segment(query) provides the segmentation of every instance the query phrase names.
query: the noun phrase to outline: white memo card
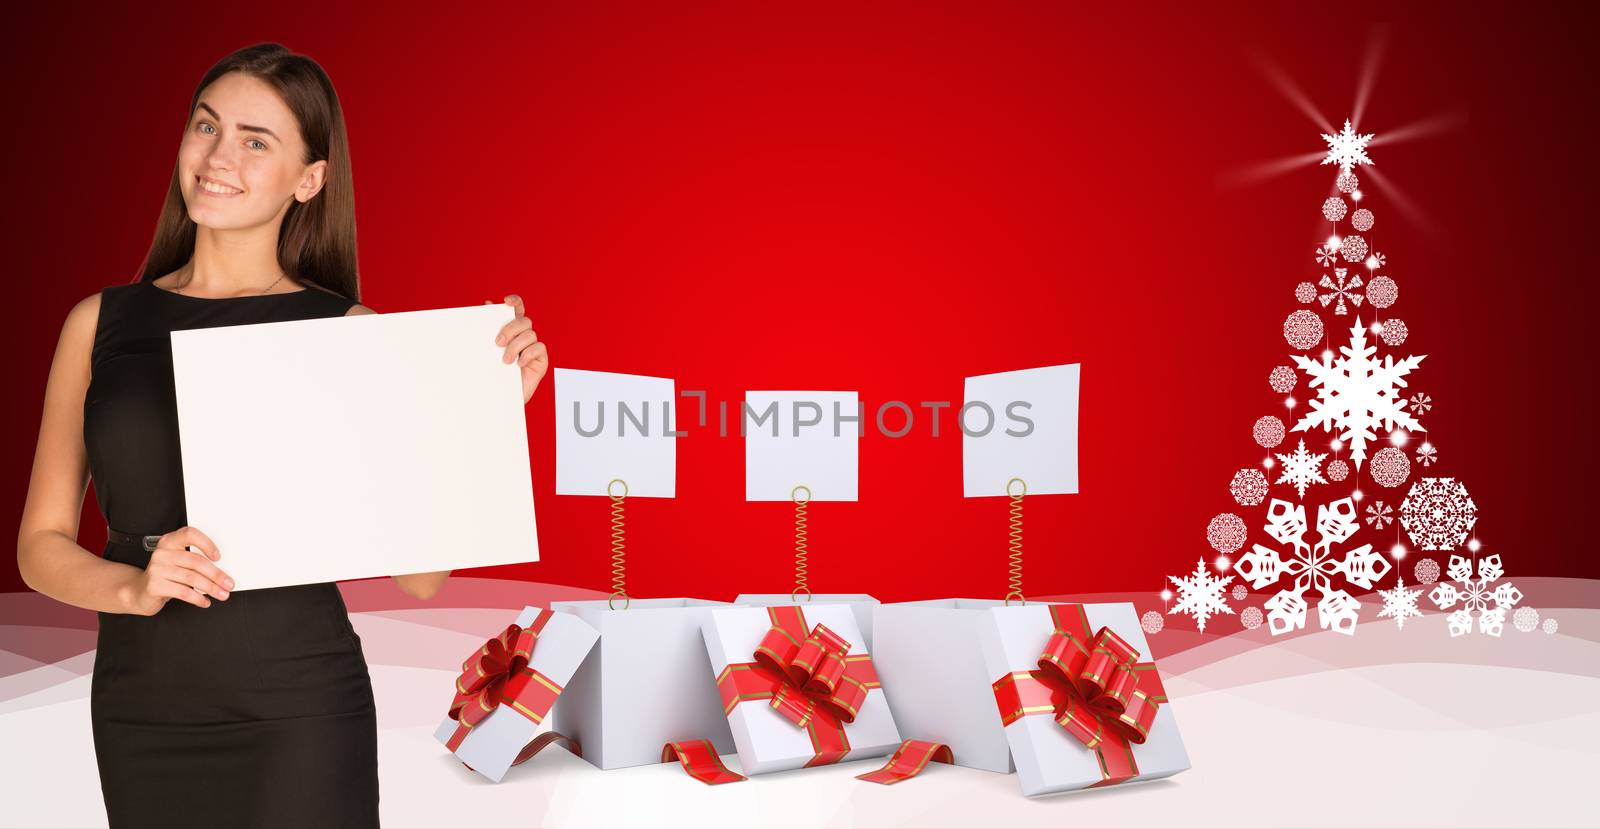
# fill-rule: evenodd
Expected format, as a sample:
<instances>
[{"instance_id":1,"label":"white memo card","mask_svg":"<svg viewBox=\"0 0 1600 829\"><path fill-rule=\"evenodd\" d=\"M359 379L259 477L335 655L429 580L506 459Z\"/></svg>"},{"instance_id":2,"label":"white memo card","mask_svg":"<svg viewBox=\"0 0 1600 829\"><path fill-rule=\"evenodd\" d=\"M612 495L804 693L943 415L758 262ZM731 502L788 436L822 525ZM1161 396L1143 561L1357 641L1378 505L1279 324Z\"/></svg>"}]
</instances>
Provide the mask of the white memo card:
<instances>
[{"instance_id":1,"label":"white memo card","mask_svg":"<svg viewBox=\"0 0 1600 829\"><path fill-rule=\"evenodd\" d=\"M746 490L746 501L793 501L794 486L805 485L814 501L857 501L858 449L862 420L842 420L861 416L857 391L746 391L739 418L744 431Z\"/></svg>"},{"instance_id":2,"label":"white memo card","mask_svg":"<svg viewBox=\"0 0 1600 829\"><path fill-rule=\"evenodd\" d=\"M670 434L674 429L675 384L673 379L595 371L555 368L556 494L608 496L608 486L614 478L624 481L628 497L675 497L675 438ZM623 488L617 485L615 494L623 495Z\"/></svg>"},{"instance_id":3,"label":"white memo card","mask_svg":"<svg viewBox=\"0 0 1600 829\"><path fill-rule=\"evenodd\" d=\"M495 336L515 315L508 305L481 306L173 331L171 335L187 519L216 543L223 556L218 565L246 589L535 561L539 557L519 366L502 362Z\"/></svg>"},{"instance_id":4,"label":"white memo card","mask_svg":"<svg viewBox=\"0 0 1600 829\"><path fill-rule=\"evenodd\" d=\"M1003 496L1010 478L1022 478L1028 495L1078 493L1078 416L1080 364L1070 364L966 377L962 415L964 497ZM1014 487L1013 495L1022 489Z\"/></svg>"}]
</instances>

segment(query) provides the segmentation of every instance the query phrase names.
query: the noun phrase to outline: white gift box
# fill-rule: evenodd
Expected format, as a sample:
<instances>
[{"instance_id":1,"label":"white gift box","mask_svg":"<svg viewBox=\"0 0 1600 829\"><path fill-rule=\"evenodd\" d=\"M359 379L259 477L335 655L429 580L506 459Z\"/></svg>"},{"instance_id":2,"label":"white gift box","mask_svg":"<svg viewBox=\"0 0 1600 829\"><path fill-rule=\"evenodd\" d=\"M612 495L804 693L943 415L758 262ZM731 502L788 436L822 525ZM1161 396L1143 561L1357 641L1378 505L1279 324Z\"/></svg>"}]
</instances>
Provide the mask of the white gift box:
<instances>
[{"instance_id":1,"label":"white gift box","mask_svg":"<svg viewBox=\"0 0 1600 829\"><path fill-rule=\"evenodd\" d=\"M503 699L498 706L468 731L454 751L455 755L470 768L495 782L501 781L522 749L537 737L545 712L534 710L526 714L514 708L515 701ZM595 644L599 635L594 627L572 615L529 606L515 619L515 624L525 629L534 624L542 613L550 615L535 638L527 668L554 683L557 699ZM447 716L436 730L435 737L448 746L460 726L457 720Z\"/></svg>"},{"instance_id":2,"label":"white gift box","mask_svg":"<svg viewBox=\"0 0 1600 829\"><path fill-rule=\"evenodd\" d=\"M1014 759L1023 793L1030 796L1088 788L1106 782L1100 756L1060 725L1051 714L1029 714L1017 717L1002 729ZM996 681L1013 674L1038 670L1040 658L1056 626L1049 604L1031 603L1006 607L992 607L979 618L978 633L989 680L989 710L998 723L999 710L992 688ZM1190 764L1170 702L1161 696L1146 742L1129 746L1138 773L1125 782L1140 782L1167 777L1188 769ZM1061 608L1082 608L1088 636L1093 637L1103 628L1108 628L1139 653L1138 663L1150 662L1149 649L1134 608L1129 602L1079 605L1055 605ZM1114 750L1103 742L1101 751Z\"/></svg>"},{"instance_id":3,"label":"white gift box","mask_svg":"<svg viewBox=\"0 0 1600 829\"><path fill-rule=\"evenodd\" d=\"M866 594L825 594L819 593L811 595L802 594L797 603L803 607L813 603L822 604L845 604L851 607L862 635L865 648L870 652L873 647L873 610L879 603L878 599ZM774 606L797 602L793 594L741 594L734 599L735 606Z\"/></svg>"},{"instance_id":4,"label":"white gift box","mask_svg":"<svg viewBox=\"0 0 1600 829\"><path fill-rule=\"evenodd\" d=\"M607 600L554 602L551 608L574 614L599 630L600 641L576 672L554 713L553 729L580 741L584 758L602 770L661 763L663 747L669 742L709 738L720 754L733 751L733 741L707 661L701 629L713 608L729 606L725 603L685 598L636 599L616 601L614 611Z\"/></svg>"},{"instance_id":5,"label":"white gift box","mask_svg":"<svg viewBox=\"0 0 1600 829\"><path fill-rule=\"evenodd\" d=\"M967 599L937 599L873 606L874 624L873 660L884 686L893 689L889 703L898 727L915 738L948 745L956 765L1002 773L1014 771L1010 747L997 715L990 672L980 646L979 627L991 608L1004 606L1001 600Z\"/></svg>"},{"instance_id":6,"label":"white gift box","mask_svg":"<svg viewBox=\"0 0 1600 829\"><path fill-rule=\"evenodd\" d=\"M756 650L774 625L774 612L796 607L803 618L802 628L809 633L820 622L849 644L846 659L869 655L851 605L799 603L776 607L725 607L712 610L703 631L712 676L720 679L734 667L753 663ZM718 699L726 699L726 722L731 728L734 743L745 775L763 774L819 764L818 733L830 731L813 720L812 727L800 727L773 708L769 697L754 696L741 700L722 693ZM842 724L843 752L833 763L888 755L897 749L902 741L882 687L869 686L852 722Z\"/></svg>"}]
</instances>

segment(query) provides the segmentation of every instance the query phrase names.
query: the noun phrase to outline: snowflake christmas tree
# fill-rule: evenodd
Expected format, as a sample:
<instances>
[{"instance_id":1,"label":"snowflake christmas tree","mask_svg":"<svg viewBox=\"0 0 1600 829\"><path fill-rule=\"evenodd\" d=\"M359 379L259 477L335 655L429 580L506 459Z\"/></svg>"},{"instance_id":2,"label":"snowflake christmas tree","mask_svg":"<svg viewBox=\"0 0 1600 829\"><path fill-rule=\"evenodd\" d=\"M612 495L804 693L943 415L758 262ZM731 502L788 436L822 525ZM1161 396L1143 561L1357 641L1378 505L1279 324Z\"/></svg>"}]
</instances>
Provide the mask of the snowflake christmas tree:
<instances>
[{"instance_id":1,"label":"snowflake christmas tree","mask_svg":"<svg viewBox=\"0 0 1600 829\"><path fill-rule=\"evenodd\" d=\"M1433 436L1414 444L1413 436L1427 431L1421 418L1435 406L1434 398L1411 387L1427 355L1404 353L1420 335L1393 313L1402 298L1392 256L1377 251L1372 234L1382 218L1361 192L1360 168L1374 163L1367 150L1375 135L1359 133L1348 119L1340 132L1322 135L1327 150L1321 164L1338 167L1331 192L1305 208L1332 225L1329 237L1313 246L1314 273L1292 275L1283 296L1293 303L1279 319L1286 358L1250 370L1266 372L1268 391L1298 417L1291 428L1274 415L1257 417L1242 453L1257 460L1258 468L1232 468L1224 508L1207 526L1207 540L1220 554L1210 570L1202 559L1188 577L1169 576L1180 595L1169 613L1190 615L1199 630L1233 612L1226 587L1233 578L1271 595L1263 605L1241 610L1240 627L1253 630L1265 621L1274 636L1306 629L1314 601L1318 628L1353 635L1361 616L1362 596L1375 591L1383 606L1368 619L1391 619L1403 631L1407 620L1426 619L1418 603L1427 587L1408 587L1400 577L1388 589L1379 584L1390 572L1410 550L1453 550L1464 543L1475 557L1477 506L1454 477L1412 477L1413 473L1445 466ZM1439 581L1439 565L1428 558L1418 561L1412 571L1423 585L1438 583L1428 597L1438 609L1449 611L1449 631L1455 637L1476 629L1496 637L1522 594L1509 584L1493 585L1502 575L1499 555L1478 559L1458 555L1451 558L1450 581ZM1540 620L1527 612L1517 621L1529 629ZM1364 504L1363 486L1384 496ZM1238 548L1246 551L1232 563L1228 554ZM1317 523L1306 520L1313 507Z\"/></svg>"}]
</instances>

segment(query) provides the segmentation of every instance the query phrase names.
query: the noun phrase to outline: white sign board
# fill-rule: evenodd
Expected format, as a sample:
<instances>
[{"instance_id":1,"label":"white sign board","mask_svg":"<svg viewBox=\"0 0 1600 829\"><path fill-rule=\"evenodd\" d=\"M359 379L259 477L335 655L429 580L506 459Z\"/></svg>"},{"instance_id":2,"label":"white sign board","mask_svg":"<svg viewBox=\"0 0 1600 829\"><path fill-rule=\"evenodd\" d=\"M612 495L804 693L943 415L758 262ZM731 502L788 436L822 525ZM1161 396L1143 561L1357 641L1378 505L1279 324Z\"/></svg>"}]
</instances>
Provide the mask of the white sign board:
<instances>
[{"instance_id":1,"label":"white sign board","mask_svg":"<svg viewBox=\"0 0 1600 829\"><path fill-rule=\"evenodd\" d=\"M1078 415L1080 364L1069 364L969 377L965 381L964 403L960 413L963 438L963 481L965 498L1022 494L1024 487L1027 495L1078 493ZM1007 493L1007 485L1013 477L1022 480Z\"/></svg>"},{"instance_id":2,"label":"white sign board","mask_svg":"<svg viewBox=\"0 0 1600 829\"><path fill-rule=\"evenodd\" d=\"M857 391L747 391L741 413L745 445L746 501L792 501L796 485L808 488L813 501L857 501L859 436L863 420L857 419L861 415ZM799 498L808 498L802 489Z\"/></svg>"},{"instance_id":3,"label":"white sign board","mask_svg":"<svg viewBox=\"0 0 1600 829\"><path fill-rule=\"evenodd\" d=\"M503 347L493 341L515 312L505 304L174 331L171 336L188 523L210 536L222 554L219 566L246 589L535 561L539 560L520 367L502 362Z\"/></svg>"},{"instance_id":4,"label":"white sign board","mask_svg":"<svg viewBox=\"0 0 1600 829\"><path fill-rule=\"evenodd\" d=\"M671 498L675 496L675 418L673 414L676 393L673 379L595 371L555 368L554 377L556 440L556 493L560 495L618 495ZM626 484L611 487L614 479Z\"/></svg>"}]
</instances>

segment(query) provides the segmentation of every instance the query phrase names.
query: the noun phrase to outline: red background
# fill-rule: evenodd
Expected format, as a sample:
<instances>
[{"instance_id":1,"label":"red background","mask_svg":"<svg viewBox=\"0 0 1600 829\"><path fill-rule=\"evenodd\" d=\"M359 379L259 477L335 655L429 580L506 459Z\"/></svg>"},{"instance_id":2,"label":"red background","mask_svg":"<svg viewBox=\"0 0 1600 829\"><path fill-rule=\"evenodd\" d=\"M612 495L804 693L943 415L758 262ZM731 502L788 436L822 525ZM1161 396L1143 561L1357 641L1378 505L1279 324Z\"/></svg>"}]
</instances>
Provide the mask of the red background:
<instances>
[{"instance_id":1,"label":"red background","mask_svg":"<svg viewBox=\"0 0 1600 829\"><path fill-rule=\"evenodd\" d=\"M1080 360L1083 366L1081 495L1028 499L1028 588L1035 593L1155 589L1206 555L1205 521L1234 507L1225 487L1234 470L1260 462L1250 423L1282 408L1264 380L1288 352L1279 330L1295 283L1318 273L1310 252L1328 232L1317 211L1333 173L1315 166L1241 185L1238 170L1320 148L1319 128L1280 94L1262 65L1278 66L1336 124L1351 112L1375 23L1324 7L1178 7L1105 19L1081 7L919 3L912 5L554 5L487 11L464 4L419 11L201 5L180 12L125 5L13 15L5 39L9 284L4 320L11 346L0 493L12 529L23 505L50 356L65 312L84 295L131 278L148 245L195 81L216 58L247 43L274 39L317 58L336 82L351 130L365 303L382 312L456 306L521 292L557 366L668 376L735 406L745 388L857 388L871 410L886 399L960 401L964 376ZM1505 553L1508 574L1597 576L1600 569L1577 549L1594 457L1591 254L1593 103L1579 27L1532 7L1503 12L1410 6L1393 10L1361 130L1380 133L1442 117L1454 127L1371 153L1414 210L1375 184L1364 187L1411 335L1403 353L1428 353L1414 383L1438 404L1425 421L1444 461L1431 472L1465 479L1478 505L1484 551ZM812 588L871 592L885 599L1004 591L1004 500L961 498L960 442L947 409L941 438L866 436L861 449L861 502L812 509ZM630 590L640 596L785 591L790 585L792 519L787 505L744 503L741 441L703 430L680 442L678 499L629 502ZM491 574L604 589L608 572L604 499L554 496L552 393L548 379L528 408L543 561ZM90 500L79 542L98 551L105 530ZM8 558L0 589L24 589Z\"/></svg>"}]
</instances>

